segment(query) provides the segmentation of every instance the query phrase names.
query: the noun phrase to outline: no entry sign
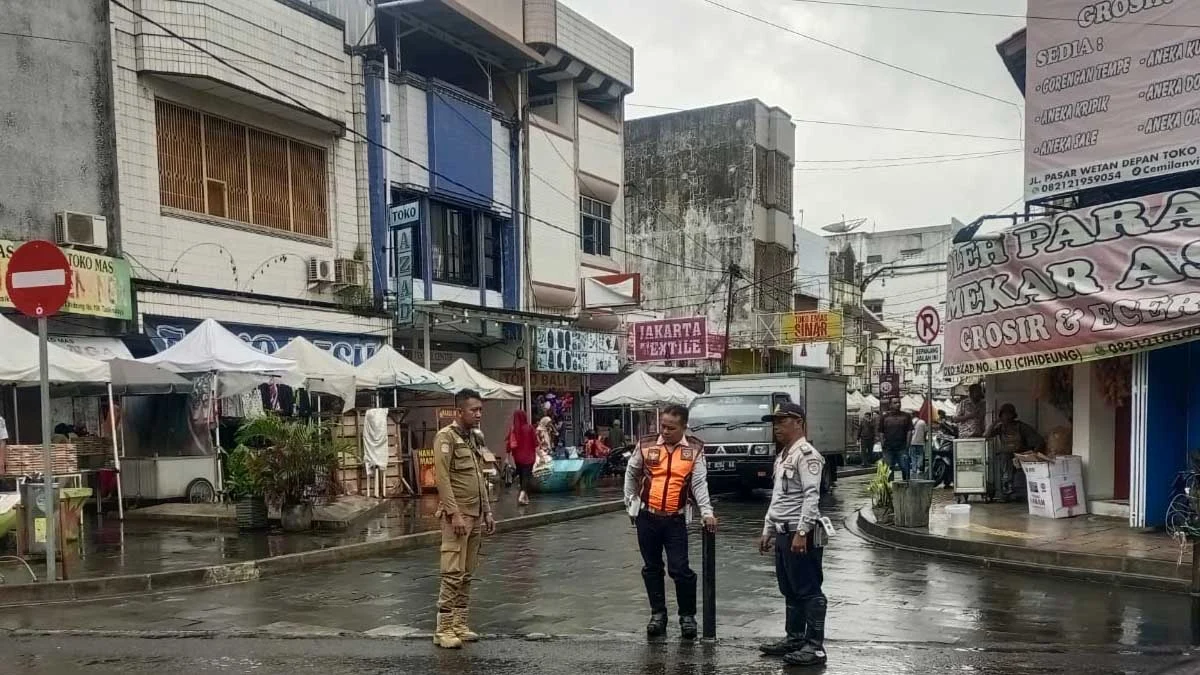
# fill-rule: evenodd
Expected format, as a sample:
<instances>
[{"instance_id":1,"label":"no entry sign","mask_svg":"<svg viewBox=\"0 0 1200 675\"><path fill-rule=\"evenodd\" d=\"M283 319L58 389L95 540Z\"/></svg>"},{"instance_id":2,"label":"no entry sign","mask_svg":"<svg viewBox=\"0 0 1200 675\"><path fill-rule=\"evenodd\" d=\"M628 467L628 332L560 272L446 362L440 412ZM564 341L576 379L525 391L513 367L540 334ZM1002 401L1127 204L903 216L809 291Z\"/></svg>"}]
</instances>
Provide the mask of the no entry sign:
<instances>
[{"instance_id":1,"label":"no entry sign","mask_svg":"<svg viewBox=\"0 0 1200 675\"><path fill-rule=\"evenodd\" d=\"M69 261L59 247L48 241L34 240L26 243L15 250L8 264L5 276L6 290L14 306L24 314L31 317L42 318L55 314L66 303L72 287L72 274Z\"/></svg>"}]
</instances>

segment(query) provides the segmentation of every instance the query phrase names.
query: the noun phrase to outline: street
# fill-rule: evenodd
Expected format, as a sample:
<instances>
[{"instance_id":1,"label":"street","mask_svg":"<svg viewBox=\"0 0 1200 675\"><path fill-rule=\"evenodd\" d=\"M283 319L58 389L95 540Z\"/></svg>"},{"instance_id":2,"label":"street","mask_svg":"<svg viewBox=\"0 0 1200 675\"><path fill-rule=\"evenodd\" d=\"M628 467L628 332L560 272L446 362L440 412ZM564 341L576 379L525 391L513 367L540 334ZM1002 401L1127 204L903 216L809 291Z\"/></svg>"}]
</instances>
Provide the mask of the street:
<instances>
[{"instance_id":1,"label":"street","mask_svg":"<svg viewBox=\"0 0 1200 675\"><path fill-rule=\"evenodd\" d=\"M764 501L718 501L718 646L680 646L674 624L665 643L648 645L640 634L646 615L638 555L629 523L623 515L604 516L502 535L485 544L481 577L475 586L473 624L491 639L456 654L437 653L429 642L437 577L437 550L426 549L389 559L360 560L245 584L192 592L69 605L9 608L0 613L0 628L19 631L0 640L3 653L20 654L26 672L126 672L170 668L194 672L407 672L428 672L432 658L441 672L552 673L605 669L625 673L776 673L779 665L757 658L756 642L782 633L783 604L775 587L771 561L754 550ZM1045 672L1150 673L1186 654L1192 637L1187 597L982 568L873 547L841 529L827 550L825 569L829 601L830 673L913 672L1041 673ZM864 501L861 479L844 479L824 508L838 522ZM699 571L698 537L693 537L693 566Z\"/></svg>"}]
</instances>

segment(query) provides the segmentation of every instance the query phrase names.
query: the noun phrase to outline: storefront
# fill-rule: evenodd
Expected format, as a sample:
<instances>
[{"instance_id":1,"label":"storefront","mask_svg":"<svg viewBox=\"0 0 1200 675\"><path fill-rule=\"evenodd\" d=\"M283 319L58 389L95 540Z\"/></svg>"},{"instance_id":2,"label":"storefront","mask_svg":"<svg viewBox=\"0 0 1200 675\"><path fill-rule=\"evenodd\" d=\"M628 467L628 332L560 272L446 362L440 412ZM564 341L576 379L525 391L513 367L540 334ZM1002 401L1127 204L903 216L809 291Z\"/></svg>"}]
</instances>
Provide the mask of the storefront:
<instances>
[{"instance_id":1,"label":"storefront","mask_svg":"<svg viewBox=\"0 0 1200 675\"><path fill-rule=\"evenodd\" d=\"M1088 499L1094 513L1127 516L1131 527L1162 525L1175 474L1187 468L1188 452L1200 446L1200 388L1192 374L1200 361L1200 295L1193 290L1200 265L1200 251L1193 229L1200 224L1200 193L1185 190L1057 214L956 243L949 262L945 374L986 380L989 417L1004 403L1013 403L1021 418L1048 436L1057 426L1070 427L1072 452L1082 458Z\"/></svg>"}]
</instances>

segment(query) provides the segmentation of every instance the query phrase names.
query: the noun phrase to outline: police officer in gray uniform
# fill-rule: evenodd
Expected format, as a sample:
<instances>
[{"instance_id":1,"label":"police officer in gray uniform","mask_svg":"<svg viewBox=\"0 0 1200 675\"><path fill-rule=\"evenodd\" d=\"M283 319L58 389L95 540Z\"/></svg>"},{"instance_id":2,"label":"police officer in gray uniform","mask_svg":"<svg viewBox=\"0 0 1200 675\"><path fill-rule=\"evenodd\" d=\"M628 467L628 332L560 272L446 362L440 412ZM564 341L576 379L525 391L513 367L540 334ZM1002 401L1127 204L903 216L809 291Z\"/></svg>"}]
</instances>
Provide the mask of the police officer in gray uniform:
<instances>
[{"instance_id":1,"label":"police officer in gray uniform","mask_svg":"<svg viewBox=\"0 0 1200 675\"><path fill-rule=\"evenodd\" d=\"M778 405L772 414L762 419L773 423L773 432L779 448L775 461L773 491L759 546L761 553L767 553L774 545L776 574L779 588L786 601L786 638L780 642L764 645L760 649L765 655L780 656L790 665L817 666L827 663L823 642L827 602L822 590L822 556L826 533L820 521L819 501L821 478L824 468L824 459L806 439L806 416L803 406L791 402Z\"/></svg>"}]
</instances>

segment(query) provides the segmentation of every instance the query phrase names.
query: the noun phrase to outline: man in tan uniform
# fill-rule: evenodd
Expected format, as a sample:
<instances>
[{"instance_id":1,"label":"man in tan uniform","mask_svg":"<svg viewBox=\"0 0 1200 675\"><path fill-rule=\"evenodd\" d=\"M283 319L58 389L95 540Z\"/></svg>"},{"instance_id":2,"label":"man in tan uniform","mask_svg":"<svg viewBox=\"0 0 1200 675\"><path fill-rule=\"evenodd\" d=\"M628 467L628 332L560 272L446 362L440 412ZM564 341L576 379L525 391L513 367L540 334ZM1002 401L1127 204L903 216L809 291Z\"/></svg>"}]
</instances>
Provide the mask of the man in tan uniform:
<instances>
[{"instance_id":1,"label":"man in tan uniform","mask_svg":"<svg viewBox=\"0 0 1200 675\"><path fill-rule=\"evenodd\" d=\"M434 464L440 504L437 514L441 521L440 593L438 599L437 626L433 642L441 648L461 648L464 641L475 641L480 637L468 628L468 610L470 585L477 562L482 536L495 532L495 522L487 495L485 449L479 441L480 435L475 433L481 420L483 407L480 393L466 388L455 395L456 420L439 431L434 440Z\"/></svg>"}]
</instances>

